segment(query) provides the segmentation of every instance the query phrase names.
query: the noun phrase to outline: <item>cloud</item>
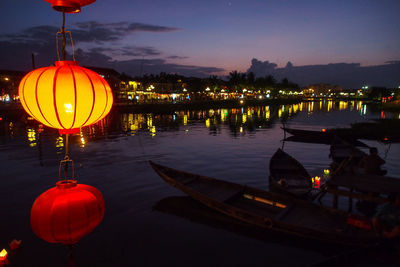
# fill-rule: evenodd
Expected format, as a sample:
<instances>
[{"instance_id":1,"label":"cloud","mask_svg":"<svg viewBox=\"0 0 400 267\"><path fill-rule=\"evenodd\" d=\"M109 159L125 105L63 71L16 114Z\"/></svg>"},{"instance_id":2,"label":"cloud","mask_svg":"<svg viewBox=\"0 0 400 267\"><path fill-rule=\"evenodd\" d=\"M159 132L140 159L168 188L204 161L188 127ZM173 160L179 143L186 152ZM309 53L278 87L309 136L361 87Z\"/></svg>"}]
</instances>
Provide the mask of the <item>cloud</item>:
<instances>
[{"instance_id":1,"label":"cloud","mask_svg":"<svg viewBox=\"0 0 400 267\"><path fill-rule=\"evenodd\" d=\"M324 83L335 85L340 85L346 88L360 88L364 85L376 86L397 87L400 82L400 61L389 61L388 64L373 66L362 66L358 63L332 63L324 65L293 66L293 64L287 64L285 68L276 68L277 65L268 61L261 61L257 59L252 59L250 68L246 71L254 73L256 77L272 75L278 80L285 78L302 86L306 86L311 84Z\"/></svg>"},{"instance_id":2,"label":"cloud","mask_svg":"<svg viewBox=\"0 0 400 267\"><path fill-rule=\"evenodd\" d=\"M116 23L102 23L94 21L90 21L86 22L80 22L75 24L78 28L74 30L74 36L77 36L77 39L82 42L96 42L115 41L123 39L127 34L131 34L137 32L170 32L180 30L179 28L168 27L164 26L155 25L139 23L120 22Z\"/></svg>"},{"instance_id":3,"label":"cloud","mask_svg":"<svg viewBox=\"0 0 400 267\"><path fill-rule=\"evenodd\" d=\"M179 30L178 28L174 28L137 23L120 22L107 24L91 21L92 22L78 23L75 25L79 28L72 30L75 43L81 43L81 45L77 45L75 55L80 65L113 68L120 72L124 72L133 76L144 74L157 74L161 72L176 73L187 76L206 77L213 74L218 74L226 70L220 68L189 65L172 64L167 62L168 59L183 59L188 57L175 55L164 58L162 56L163 52L152 46L119 45L119 41L128 34L141 31L160 32L169 32ZM31 58L31 54L35 53L36 67L47 66L51 64L57 60L57 55L55 43L55 34L59 29L53 26L35 26L15 34L4 34L0 35L0 69L21 70L30 70L32 65ZM135 57L141 57L136 60ZM70 55L66 58L71 58Z\"/></svg>"},{"instance_id":4,"label":"cloud","mask_svg":"<svg viewBox=\"0 0 400 267\"><path fill-rule=\"evenodd\" d=\"M168 63L166 59L159 58L147 59L114 60L110 57L106 56L96 49L85 52L81 50L77 51L77 56L79 59L80 65L91 66L99 66L114 69L121 73L123 72L132 76L141 76L147 74L159 74L160 72L175 73L186 76L203 77L207 77L214 74L218 74L225 71L224 69L215 67L207 67L191 65L184 65Z\"/></svg>"},{"instance_id":5,"label":"cloud","mask_svg":"<svg viewBox=\"0 0 400 267\"><path fill-rule=\"evenodd\" d=\"M185 59L190 58L186 56L182 56L172 55L173 56L168 56L167 59Z\"/></svg>"},{"instance_id":6,"label":"cloud","mask_svg":"<svg viewBox=\"0 0 400 267\"><path fill-rule=\"evenodd\" d=\"M136 46L125 46L120 49L121 53L121 55L126 56L157 56L162 54L161 51L160 51L153 47L149 46L142 46L144 47Z\"/></svg>"},{"instance_id":7,"label":"cloud","mask_svg":"<svg viewBox=\"0 0 400 267\"><path fill-rule=\"evenodd\" d=\"M127 35L139 32L151 32L156 33L171 32L181 30L178 28L170 27L139 23L122 22L112 23L102 23L94 21L89 21L87 22L83 22L75 23L77 28L68 29L66 30L71 30L74 41L79 42L93 42L100 43L112 41L118 41L124 39ZM55 32L56 34L60 29L54 26L44 25L46 26L39 26L31 27L18 34L6 34L0 35L0 40L4 40L24 42L48 42L49 40L54 41Z\"/></svg>"},{"instance_id":8,"label":"cloud","mask_svg":"<svg viewBox=\"0 0 400 267\"><path fill-rule=\"evenodd\" d=\"M125 46L119 47L114 45L112 46L98 46L85 49L83 50L87 51L103 53L103 54L108 55L114 58L124 58L125 60L128 58L137 57L141 57L158 56L163 55L161 51L153 47L149 46Z\"/></svg>"},{"instance_id":9,"label":"cloud","mask_svg":"<svg viewBox=\"0 0 400 267\"><path fill-rule=\"evenodd\" d=\"M213 74L217 74L221 73L225 71L225 69L214 67L207 67L191 65L187 65L173 64L169 63L164 59L133 59L135 60L124 61L120 61L115 68L126 73L130 73L132 75L155 74L162 72L171 73L175 73L186 76L203 77L207 77Z\"/></svg>"},{"instance_id":10,"label":"cloud","mask_svg":"<svg viewBox=\"0 0 400 267\"><path fill-rule=\"evenodd\" d=\"M15 34L0 34L0 41L4 41L14 43L27 43L40 45L41 44L49 43L50 37L52 42L54 42L56 33L59 29L53 26L34 26L36 27L31 27L22 31L21 33Z\"/></svg>"}]
</instances>

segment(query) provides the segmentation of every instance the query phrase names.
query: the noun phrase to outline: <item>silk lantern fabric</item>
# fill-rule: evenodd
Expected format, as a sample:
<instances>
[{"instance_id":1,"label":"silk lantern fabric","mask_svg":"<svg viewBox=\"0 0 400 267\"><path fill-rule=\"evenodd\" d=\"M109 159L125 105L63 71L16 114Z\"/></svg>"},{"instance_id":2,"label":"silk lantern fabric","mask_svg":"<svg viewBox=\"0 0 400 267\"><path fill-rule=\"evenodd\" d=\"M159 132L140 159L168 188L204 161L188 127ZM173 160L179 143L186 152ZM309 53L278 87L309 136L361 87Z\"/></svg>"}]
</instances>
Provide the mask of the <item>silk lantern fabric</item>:
<instances>
[{"instance_id":1,"label":"silk lantern fabric","mask_svg":"<svg viewBox=\"0 0 400 267\"><path fill-rule=\"evenodd\" d=\"M88 69L78 66L77 61L57 61L55 66L46 67L33 70L23 77L19 86L19 95L22 106L28 114L45 125L54 128L65 130L75 129L93 124L105 117L109 112L113 103L113 97L111 89L108 83L98 74Z\"/></svg>"},{"instance_id":2,"label":"silk lantern fabric","mask_svg":"<svg viewBox=\"0 0 400 267\"><path fill-rule=\"evenodd\" d=\"M104 217L105 207L104 199L101 193L95 188L91 186L82 184L77 184L76 180L59 181L56 186L41 194L35 201L31 210L31 227L36 235L47 242L64 244L68 245L75 244L83 237L92 232L100 223Z\"/></svg>"}]
</instances>

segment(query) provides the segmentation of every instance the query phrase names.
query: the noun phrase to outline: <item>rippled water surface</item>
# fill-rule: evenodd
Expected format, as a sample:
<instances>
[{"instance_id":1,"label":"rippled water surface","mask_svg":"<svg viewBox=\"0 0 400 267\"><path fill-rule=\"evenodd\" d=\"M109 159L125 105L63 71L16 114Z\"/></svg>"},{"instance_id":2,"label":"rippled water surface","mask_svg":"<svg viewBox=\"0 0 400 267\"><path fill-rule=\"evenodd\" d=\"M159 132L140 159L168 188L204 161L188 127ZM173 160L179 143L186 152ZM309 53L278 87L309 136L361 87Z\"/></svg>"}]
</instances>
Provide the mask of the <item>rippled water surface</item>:
<instances>
[{"instance_id":1,"label":"rippled water surface","mask_svg":"<svg viewBox=\"0 0 400 267\"><path fill-rule=\"evenodd\" d=\"M81 240L75 249L75 266L137 266L168 265L172 266L217 265L266 265L270 266L308 264L322 261L336 252L340 247L273 233L256 233L244 230L241 226L186 199L169 197L184 196L181 192L165 183L149 166L148 159L171 167L268 190L269 159L276 150L283 145L282 120L289 127L319 130L323 128L348 127L350 123L367 121L374 118L399 116L391 114L373 113L363 103L351 102L316 102L294 105L196 111L179 111L169 114L135 114L114 112L104 121L71 137L71 156L74 160L78 182L97 187L103 193L106 203L106 212L104 220L94 232ZM62 245L48 244L36 237L30 227L30 209L35 198L54 185L58 178L58 162L62 159L65 140L53 130L45 128L41 133L39 125L23 116L4 116L1 121L0 142L0 203L1 221L0 250L14 238L22 240L23 248L9 258L18 266L62 266L66 264L67 250ZM285 142L284 150L299 160L312 175L320 175L330 164L328 145ZM364 141L370 145L377 146L381 156L386 158L386 168L390 176L400 177L398 163L400 148L399 144L385 145L372 141Z\"/></svg>"}]
</instances>

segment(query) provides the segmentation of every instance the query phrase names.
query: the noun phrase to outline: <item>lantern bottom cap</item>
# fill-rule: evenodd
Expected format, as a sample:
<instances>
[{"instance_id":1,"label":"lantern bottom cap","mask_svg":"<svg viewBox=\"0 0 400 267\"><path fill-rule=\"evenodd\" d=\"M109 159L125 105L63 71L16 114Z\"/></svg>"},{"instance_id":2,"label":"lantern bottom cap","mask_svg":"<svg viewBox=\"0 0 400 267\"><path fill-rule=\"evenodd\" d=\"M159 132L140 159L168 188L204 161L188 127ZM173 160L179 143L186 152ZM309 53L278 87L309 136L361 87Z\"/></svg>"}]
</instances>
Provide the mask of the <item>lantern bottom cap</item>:
<instances>
[{"instance_id":1,"label":"lantern bottom cap","mask_svg":"<svg viewBox=\"0 0 400 267\"><path fill-rule=\"evenodd\" d=\"M74 187L77 185L77 180L70 179L68 180L62 180L56 183L56 187L59 189L66 189Z\"/></svg>"}]
</instances>

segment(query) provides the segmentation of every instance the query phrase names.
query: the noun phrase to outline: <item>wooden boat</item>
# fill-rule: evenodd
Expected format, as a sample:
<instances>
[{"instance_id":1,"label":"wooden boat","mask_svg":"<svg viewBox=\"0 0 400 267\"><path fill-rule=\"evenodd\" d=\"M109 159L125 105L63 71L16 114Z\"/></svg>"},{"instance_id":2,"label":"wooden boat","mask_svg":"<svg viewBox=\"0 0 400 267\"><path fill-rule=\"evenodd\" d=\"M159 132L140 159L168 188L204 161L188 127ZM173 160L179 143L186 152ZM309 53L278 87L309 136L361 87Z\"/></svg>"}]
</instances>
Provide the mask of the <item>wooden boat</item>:
<instances>
[{"instance_id":1,"label":"wooden boat","mask_svg":"<svg viewBox=\"0 0 400 267\"><path fill-rule=\"evenodd\" d=\"M308 137L302 136L293 135L293 136L286 137L283 141L296 142L307 143L318 144L322 144L331 145L332 143L332 139L330 138L316 138L313 136ZM346 141L348 142L354 146L359 147L363 147L367 148L369 146L364 143L358 140L349 140L351 141Z\"/></svg>"},{"instance_id":2,"label":"wooden boat","mask_svg":"<svg viewBox=\"0 0 400 267\"><path fill-rule=\"evenodd\" d=\"M367 155L366 153L352 145L340 138L336 137L330 147L330 152L329 157L332 158L331 169L332 174L338 174L339 171L343 173L360 173L359 163L363 157Z\"/></svg>"},{"instance_id":3,"label":"wooden boat","mask_svg":"<svg viewBox=\"0 0 400 267\"><path fill-rule=\"evenodd\" d=\"M308 137L327 138L332 138L333 136L332 132L328 130L314 131L316 130L308 130L289 128L285 127L281 129L285 130L284 131L292 135L302 137Z\"/></svg>"},{"instance_id":4,"label":"wooden boat","mask_svg":"<svg viewBox=\"0 0 400 267\"><path fill-rule=\"evenodd\" d=\"M301 163L291 156L282 150L283 149L278 148L278 149L271 158L269 166L270 173L269 180L270 190L275 191L281 193L288 193L297 196L302 197L306 197L310 192L312 188L312 184L311 177Z\"/></svg>"},{"instance_id":5,"label":"wooden boat","mask_svg":"<svg viewBox=\"0 0 400 267\"><path fill-rule=\"evenodd\" d=\"M366 153L340 138L335 138L331 145L330 150L330 156L333 160L335 162L340 164L343 161L352 158L354 164L358 164L361 159L368 154L366 154Z\"/></svg>"},{"instance_id":6,"label":"wooden boat","mask_svg":"<svg viewBox=\"0 0 400 267\"><path fill-rule=\"evenodd\" d=\"M352 132L352 129L348 128L324 129L320 131L310 130L296 129L284 127L283 130L288 133L292 135L291 138L286 138L290 141L304 142L309 143L331 144L337 136L349 143L355 146L364 147L368 147L367 145L357 140L357 139Z\"/></svg>"},{"instance_id":7,"label":"wooden boat","mask_svg":"<svg viewBox=\"0 0 400 267\"><path fill-rule=\"evenodd\" d=\"M196 200L213 209L239 220L264 229L269 229L288 233L309 238L319 239L327 241L352 245L368 245L377 241L377 237L373 231L354 226L347 223L348 215L341 211L323 207L310 202L284 195L265 191L231 182L219 180L214 178L199 175L174 169L154 163L150 161L152 167L166 182L184 192Z\"/></svg>"}]
</instances>

